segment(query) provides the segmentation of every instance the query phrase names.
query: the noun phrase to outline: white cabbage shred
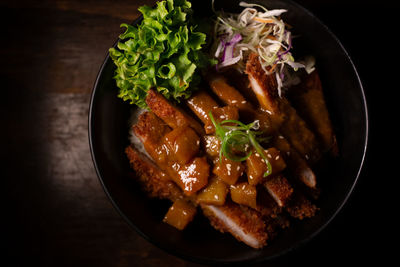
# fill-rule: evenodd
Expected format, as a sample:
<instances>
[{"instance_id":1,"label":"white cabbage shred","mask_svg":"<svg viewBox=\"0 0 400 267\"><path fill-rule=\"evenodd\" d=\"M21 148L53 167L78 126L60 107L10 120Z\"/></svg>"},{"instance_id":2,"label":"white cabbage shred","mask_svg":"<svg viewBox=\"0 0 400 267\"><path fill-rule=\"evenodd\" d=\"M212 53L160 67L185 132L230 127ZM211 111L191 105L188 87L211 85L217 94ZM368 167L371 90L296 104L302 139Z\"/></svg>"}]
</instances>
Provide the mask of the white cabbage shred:
<instances>
[{"instance_id":1,"label":"white cabbage shred","mask_svg":"<svg viewBox=\"0 0 400 267\"><path fill-rule=\"evenodd\" d=\"M217 69L232 65L242 73L245 69L245 61L250 53L254 52L258 54L260 63L267 75L275 74L278 86L278 93L281 97L282 88L299 83L298 78L288 72L287 66L296 71L300 68L305 68L308 74L314 70L315 59L311 57L306 58L304 62L296 62L293 57L290 51L292 47L292 36L285 23L279 16L288 11L284 9L276 9L270 10L260 5L240 2L240 6L245 7L240 14L224 13L218 12L214 30L214 56L220 61L217 65Z\"/></svg>"}]
</instances>

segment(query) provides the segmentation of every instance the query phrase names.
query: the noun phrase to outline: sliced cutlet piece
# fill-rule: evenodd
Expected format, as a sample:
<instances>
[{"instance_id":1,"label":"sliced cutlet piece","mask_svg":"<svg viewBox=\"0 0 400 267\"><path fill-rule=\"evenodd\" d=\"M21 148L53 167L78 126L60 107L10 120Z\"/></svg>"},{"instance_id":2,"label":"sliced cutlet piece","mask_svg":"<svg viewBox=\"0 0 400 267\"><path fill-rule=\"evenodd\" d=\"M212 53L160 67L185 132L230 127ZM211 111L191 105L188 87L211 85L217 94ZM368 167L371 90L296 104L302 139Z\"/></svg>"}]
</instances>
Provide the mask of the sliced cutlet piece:
<instances>
[{"instance_id":1,"label":"sliced cutlet piece","mask_svg":"<svg viewBox=\"0 0 400 267\"><path fill-rule=\"evenodd\" d=\"M284 97L281 101L282 105L285 115L285 119L280 129L281 133L286 136L294 148L308 161L310 161L311 164L317 162L320 158L321 154L320 153L319 144L314 134L308 127L305 121L298 115L296 111L289 103Z\"/></svg>"},{"instance_id":2,"label":"sliced cutlet piece","mask_svg":"<svg viewBox=\"0 0 400 267\"><path fill-rule=\"evenodd\" d=\"M146 98L146 102L149 108L160 118L168 125L172 128L188 126L192 128L201 136L205 134L204 130L199 122L198 122L183 110L181 108L177 107L168 101L164 96L152 89L153 90L149 90Z\"/></svg>"},{"instance_id":3,"label":"sliced cutlet piece","mask_svg":"<svg viewBox=\"0 0 400 267\"><path fill-rule=\"evenodd\" d=\"M158 153L159 147L164 136L171 131L171 128L163 121L159 118L152 112L143 112L138 118L137 123L133 127L133 131L135 135L139 138L143 145L146 151L156 162L160 161L159 157L164 154Z\"/></svg>"},{"instance_id":4,"label":"sliced cutlet piece","mask_svg":"<svg viewBox=\"0 0 400 267\"><path fill-rule=\"evenodd\" d=\"M266 188L274 198L280 206L283 206L286 201L289 197L292 191L291 187L289 183L285 177L278 177L280 178L275 178L269 182L265 184ZM238 175L234 175L227 170L219 171L218 166L220 165L224 167L227 165L232 166L237 163L230 162L229 164L216 164L217 168L214 168L214 173L222 179L229 184L234 184L239 176ZM194 106L197 103L202 103L203 101L192 99L189 104ZM229 87L229 85L226 85L226 81L222 78L218 76L217 80L222 79L221 83L224 83L223 87ZM233 90L240 95L241 94L233 88L227 90ZM208 98L210 96L204 95L200 97ZM247 106L246 108L252 109L251 106ZM236 167L230 169L236 170ZM194 113L202 114L201 112ZM219 120L218 116L216 119ZM219 108L213 109L215 110ZM196 98L196 96L193 97Z\"/></svg>"},{"instance_id":5,"label":"sliced cutlet piece","mask_svg":"<svg viewBox=\"0 0 400 267\"><path fill-rule=\"evenodd\" d=\"M284 136L288 139L295 149L304 157L314 163L318 159L320 155L317 141L313 132L309 130L303 119L298 115L296 111L284 97L280 97L276 89L276 81L274 75L266 75L260 64L257 54L251 54L246 65L246 72L250 81L251 87L255 93L259 101L261 108L265 110L271 117L276 124L280 124L280 130Z\"/></svg>"},{"instance_id":6,"label":"sliced cutlet piece","mask_svg":"<svg viewBox=\"0 0 400 267\"><path fill-rule=\"evenodd\" d=\"M286 178L282 175L276 175L272 177L267 177L267 179L264 183L264 186L273 199L275 200L279 207L284 207L291 197L291 196L293 192L293 188L292 187Z\"/></svg>"},{"instance_id":7,"label":"sliced cutlet piece","mask_svg":"<svg viewBox=\"0 0 400 267\"><path fill-rule=\"evenodd\" d=\"M288 164L289 168L288 168L294 178L300 181L309 187L315 189L317 185L316 176L315 174L304 158L300 156L298 152L292 148L290 144L284 136L279 135L272 140L272 144L281 151L286 163Z\"/></svg>"},{"instance_id":8,"label":"sliced cutlet piece","mask_svg":"<svg viewBox=\"0 0 400 267\"><path fill-rule=\"evenodd\" d=\"M324 152L329 151L333 156L337 156L338 152L338 147L327 107L325 102L322 85L317 71L316 70L304 77L304 80L299 85L292 88L288 91L288 97L289 99L300 115L314 131L321 142Z\"/></svg>"},{"instance_id":9,"label":"sliced cutlet piece","mask_svg":"<svg viewBox=\"0 0 400 267\"><path fill-rule=\"evenodd\" d=\"M135 176L141 185L145 192L147 192L150 197L166 199L173 201L183 196L182 192L179 188L175 183L171 181L167 174L162 171L146 156L138 151L132 146L128 146L125 150L125 152L129 160L130 165L135 172Z\"/></svg>"},{"instance_id":10,"label":"sliced cutlet piece","mask_svg":"<svg viewBox=\"0 0 400 267\"><path fill-rule=\"evenodd\" d=\"M292 152L289 156L287 161L290 166L291 166L292 174L298 180L299 180L305 185L310 188L315 189L316 189L317 185L316 176L314 172L309 166L307 162L296 152L298 151L292 151Z\"/></svg>"},{"instance_id":11,"label":"sliced cutlet piece","mask_svg":"<svg viewBox=\"0 0 400 267\"><path fill-rule=\"evenodd\" d=\"M216 229L223 233L228 232L232 234L235 238L251 247L258 249L266 245L268 237L266 230L266 226L259 213L252 209L227 201L223 206L219 206L200 204L204 215L209 219L212 226Z\"/></svg>"},{"instance_id":12,"label":"sliced cutlet piece","mask_svg":"<svg viewBox=\"0 0 400 267\"><path fill-rule=\"evenodd\" d=\"M257 192L257 206L256 210L264 217L272 218L276 218L282 211L282 207L280 207L272 197L264 188L260 187Z\"/></svg>"},{"instance_id":13,"label":"sliced cutlet piece","mask_svg":"<svg viewBox=\"0 0 400 267\"><path fill-rule=\"evenodd\" d=\"M186 103L193 112L205 125L210 124L209 112L216 108L218 108L218 105L216 101L204 90L200 90L196 92L186 101Z\"/></svg>"},{"instance_id":14,"label":"sliced cutlet piece","mask_svg":"<svg viewBox=\"0 0 400 267\"><path fill-rule=\"evenodd\" d=\"M238 90L244 97L246 100L250 102L253 107L257 108L258 106L258 101L256 96L254 92L250 89L250 85L249 80L246 73L242 72L242 73L237 70L234 68L229 68L223 72L224 77L226 77L226 80L230 83L228 84L234 85L234 88Z\"/></svg>"},{"instance_id":15,"label":"sliced cutlet piece","mask_svg":"<svg viewBox=\"0 0 400 267\"><path fill-rule=\"evenodd\" d=\"M134 133L140 138L143 143L150 142L157 144L162 139L164 135L171 131L171 128L164 122L152 112L145 111L139 115L137 122L133 127Z\"/></svg>"},{"instance_id":16,"label":"sliced cutlet piece","mask_svg":"<svg viewBox=\"0 0 400 267\"><path fill-rule=\"evenodd\" d=\"M210 168L208 163L205 157L198 157L194 154L192 159L184 163L180 162L176 156L176 150L172 150L168 145L170 140L164 138L174 131L182 129L179 127L171 131L169 130L159 131L159 128L165 127L170 129L165 123L151 112L145 112L138 118L138 122L133 128L135 135L142 141L147 152L161 170L168 174L173 180L184 192L188 196L192 195L207 184ZM181 141L185 140L185 136L178 140ZM181 145L181 150L186 145ZM163 137L161 133L166 133Z\"/></svg>"},{"instance_id":17,"label":"sliced cutlet piece","mask_svg":"<svg viewBox=\"0 0 400 267\"><path fill-rule=\"evenodd\" d=\"M256 210L260 213L266 225L266 229L269 239L272 239L277 234L277 230L279 229L287 228L289 225L289 218L282 213L283 208L278 206L276 202L271 196L264 188L260 187L257 192L257 206Z\"/></svg>"},{"instance_id":18,"label":"sliced cutlet piece","mask_svg":"<svg viewBox=\"0 0 400 267\"><path fill-rule=\"evenodd\" d=\"M225 105L229 105L234 106L238 108L241 115L241 117L247 117L252 115L254 111L252 104L246 100L240 92L235 88L229 84L227 80L222 74L208 73L206 77L210 87L214 93Z\"/></svg>"},{"instance_id":19,"label":"sliced cutlet piece","mask_svg":"<svg viewBox=\"0 0 400 267\"><path fill-rule=\"evenodd\" d=\"M218 105L214 100L208 93L204 91L199 91L188 99L186 103L193 112L203 123L206 134L210 134L215 132L215 128L209 116L209 113L212 112L214 119L218 122L225 120L236 120L239 118L238 107L227 105L229 106L219 107Z\"/></svg>"},{"instance_id":20,"label":"sliced cutlet piece","mask_svg":"<svg viewBox=\"0 0 400 267\"><path fill-rule=\"evenodd\" d=\"M265 71L261 67L257 54L253 53L249 55L248 60L246 64L246 71L250 84L250 85L258 100L260 107L272 115L279 115L280 113L278 97L279 97L277 90L276 91L277 86L275 78L271 75L266 75Z\"/></svg>"},{"instance_id":21,"label":"sliced cutlet piece","mask_svg":"<svg viewBox=\"0 0 400 267\"><path fill-rule=\"evenodd\" d=\"M305 196L301 191L297 190L296 190L293 195L291 199L288 203L285 209L289 214L289 215L293 217L301 220L305 218L309 218L313 217L318 210L318 208L308 199Z\"/></svg>"}]
</instances>

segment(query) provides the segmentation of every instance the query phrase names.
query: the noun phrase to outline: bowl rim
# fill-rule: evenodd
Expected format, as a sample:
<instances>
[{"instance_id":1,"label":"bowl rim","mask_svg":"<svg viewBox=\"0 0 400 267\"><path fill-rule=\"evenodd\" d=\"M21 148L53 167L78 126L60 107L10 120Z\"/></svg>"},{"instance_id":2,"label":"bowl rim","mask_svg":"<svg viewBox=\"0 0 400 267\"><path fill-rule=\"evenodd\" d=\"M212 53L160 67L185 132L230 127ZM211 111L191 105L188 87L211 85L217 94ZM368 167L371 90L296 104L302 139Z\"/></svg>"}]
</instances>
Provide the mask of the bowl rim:
<instances>
[{"instance_id":1,"label":"bowl rim","mask_svg":"<svg viewBox=\"0 0 400 267\"><path fill-rule=\"evenodd\" d=\"M344 46L333 32L316 16L310 11L298 3L291 0L281 0L292 5L301 10L323 27L326 32L330 35L344 53L344 57L348 60L357 80L362 98L363 108L365 119L365 140L363 146L363 151L357 173L348 192L335 211L320 227L305 238L293 244L294 245L273 255L253 258L236 261L227 261L213 258L192 256L182 253L178 250L162 244L156 240L152 239L138 228L124 213L119 207L110 193L103 180L102 174L98 166L93 144L93 110L96 93L98 89L99 83L106 65L111 58L108 52L100 67L95 80L90 98L88 117L88 135L90 151L91 156L97 176L101 184L104 191L114 207L127 224L131 227L143 238L160 249L170 254L195 263L206 264L251 264L263 262L277 258L289 253L302 247L316 236L328 226L341 211L351 196L357 184L364 166L365 161L368 148L369 134L369 123L368 106L362 82L354 63ZM129 24L135 25L143 19L143 15L141 15L134 20ZM116 47L119 39L117 38L112 47Z\"/></svg>"}]
</instances>

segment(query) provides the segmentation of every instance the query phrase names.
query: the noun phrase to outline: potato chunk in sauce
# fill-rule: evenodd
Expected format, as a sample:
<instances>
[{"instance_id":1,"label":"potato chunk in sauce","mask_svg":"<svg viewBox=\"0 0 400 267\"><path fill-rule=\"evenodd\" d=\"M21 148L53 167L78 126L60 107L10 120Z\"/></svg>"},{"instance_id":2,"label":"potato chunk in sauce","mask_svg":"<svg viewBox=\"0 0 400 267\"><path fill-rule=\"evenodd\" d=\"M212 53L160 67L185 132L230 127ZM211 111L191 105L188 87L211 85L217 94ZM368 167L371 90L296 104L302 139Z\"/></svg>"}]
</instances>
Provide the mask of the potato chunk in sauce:
<instances>
[{"instance_id":1,"label":"potato chunk in sauce","mask_svg":"<svg viewBox=\"0 0 400 267\"><path fill-rule=\"evenodd\" d=\"M166 147L170 151L166 154L168 154L175 160L181 164L185 164L189 162L194 156L198 154L200 145L200 138L192 128L188 127L178 127L168 133L164 137L164 143Z\"/></svg>"},{"instance_id":2,"label":"potato chunk in sauce","mask_svg":"<svg viewBox=\"0 0 400 267\"><path fill-rule=\"evenodd\" d=\"M217 136L213 135L204 135L202 139L202 145L204 149L205 152L209 157L214 158L219 156L220 150L221 142Z\"/></svg>"},{"instance_id":3,"label":"potato chunk in sauce","mask_svg":"<svg viewBox=\"0 0 400 267\"><path fill-rule=\"evenodd\" d=\"M243 183L238 183L235 185L231 185L230 188L231 200L239 204L245 205L251 207L255 209L257 208L256 197L257 199L257 191L255 186L251 185L246 182L241 182Z\"/></svg>"},{"instance_id":4,"label":"potato chunk in sauce","mask_svg":"<svg viewBox=\"0 0 400 267\"><path fill-rule=\"evenodd\" d=\"M220 161L218 157L218 162L214 165L213 172L216 175L222 180L228 184L230 185L234 185L243 173L245 169L244 165L240 162L233 161L229 159L224 156L222 156Z\"/></svg>"},{"instance_id":5,"label":"potato chunk in sauce","mask_svg":"<svg viewBox=\"0 0 400 267\"><path fill-rule=\"evenodd\" d=\"M239 118L238 108L237 108L233 106L225 106L220 108L216 108L212 110L212 114L217 123L219 123L225 120L238 120ZM215 128L211 120L212 119L208 119L204 127L207 134L210 134L215 132Z\"/></svg>"},{"instance_id":6,"label":"potato chunk in sauce","mask_svg":"<svg viewBox=\"0 0 400 267\"><path fill-rule=\"evenodd\" d=\"M217 177L212 177L209 182L207 186L198 193L197 198L198 203L202 203L214 205L222 205L224 204L229 190L228 189L227 184Z\"/></svg>"},{"instance_id":7,"label":"potato chunk in sauce","mask_svg":"<svg viewBox=\"0 0 400 267\"><path fill-rule=\"evenodd\" d=\"M171 167L170 174L172 170L172 174L171 176L175 178L174 181L179 185L186 195L192 195L199 190L207 185L208 181L209 173L209 165L205 157L197 157L187 164L183 165L177 163L173 163Z\"/></svg>"},{"instance_id":8,"label":"potato chunk in sauce","mask_svg":"<svg viewBox=\"0 0 400 267\"><path fill-rule=\"evenodd\" d=\"M192 221L196 213L196 207L182 199L177 199L169 209L163 220L163 221L180 230L183 230L188 224L188 223Z\"/></svg>"},{"instance_id":9,"label":"potato chunk in sauce","mask_svg":"<svg viewBox=\"0 0 400 267\"><path fill-rule=\"evenodd\" d=\"M250 157L246 159L247 168L246 172L248 179L248 183L251 185L257 185L262 181L264 173L268 170L267 164L266 164L264 159L257 153L253 153ZM286 168L285 162L277 149L272 147L264 151L264 154L268 160L271 165L272 169L271 175L277 174Z\"/></svg>"}]
</instances>

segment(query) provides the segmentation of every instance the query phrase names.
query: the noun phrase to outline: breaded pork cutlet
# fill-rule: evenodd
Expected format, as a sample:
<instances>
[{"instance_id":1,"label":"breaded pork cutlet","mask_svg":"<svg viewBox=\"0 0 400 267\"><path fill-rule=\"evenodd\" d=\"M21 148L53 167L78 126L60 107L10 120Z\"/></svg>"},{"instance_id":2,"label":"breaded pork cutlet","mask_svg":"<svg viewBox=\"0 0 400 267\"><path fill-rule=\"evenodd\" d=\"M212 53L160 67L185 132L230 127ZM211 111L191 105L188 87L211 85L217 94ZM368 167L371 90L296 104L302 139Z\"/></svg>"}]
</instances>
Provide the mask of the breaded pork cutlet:
<instances>
[{"instance_id":1,"label":"breaded pork cutlet","mask_svg":"<svg viewBox=\"0 0 400 267\"><path fill-rule=\"evenodd\" d=\"M274 121L281 121L280 131L290 142L295 149L306 159L315 162L319 159L320 153L317 141L313 132L308 127L303 119L299 116L294 108L290 104L285 97L281 97L278 95L275 77L272 75L266 75L262 68L257 55L253 53L250 55L246 65L246 72L250 81L250 84L259 101L260 106L272 116L278 118Z\"/></svg>"},{"instance_id":2,"label":"breaded pork cutlet","mask_svg":"<svg viewBox=\"0 0 400 267\"><path fill-rule=\"evenodd\" d=\"M293 188L292 187L286 178L282 175L275 175L272 177L268 177L264 183L264 185L267 190L280 207L284 207L291 197L291 196L293 192Z\"/></svg>"},{"instance_id":3,"label":"breaded pork cutlet","mask_svg":"<svg viewBox=\"0 0 400 267\"><path fill-rule=\"evenodd\" d=\"M220 74L220 75L209 75L207 77L209 83L213 90L221 101L228 104L233 102L240 109L245 110L247 115L251 114L253 118L259 120L260 124L260 130L264 131L266 134L277 135L280 137L275 139L272 144L277 147L283 154L290 167L293 175L307 186L311 188L316 188L316 176L306 161L292 146L285 137L280 134L277 126L272 124L278 120L272 116L274 115L267 112L262 112L259 110L255 110L251 104L245 100L241 93L232 86L228 84L228 80ZM207 102L213 101L211 97L208 94ZM194 96L192 102L195 104L200 101L195 101L196 96ZM200 109L199 104L194 107ZM273 81L269 81L268 84L273 84ZM241 78L247 78L247 76L241 76ZM261 101L262 96L258 95Z\"/></svg>"},{"instance_id":4,"label":"breaded pork cutlet","mask_svg":"<svg viewBox=\"0 0 400 267\"><path fill-rule=\"evenodd\" d=\"M209 165L205 157L198 157L198 147L201 141L192 128L188 125L178 127L172 130L167 126L165 121L160 119L152 112L145 112L139 116L137 124L133 126L133 132L143 143L146 151L161 170L168 174L171 178L184 192L187 196L192 195L207 184L209 173Z\"/></svg>"},{"instance_id":5,"label":"breaded pork cutlet","mask_svg":"<svg viewBox=\"0 0 400 267\"><path fill-rule=\"evenodd\" d=\"M323 152L329 151L335 157L338 153L338 148L335 136L325 101L321 83L318 72L315 69L312 73L304 77L302 82L298 85L290 89L288 93L288 98L301 116L314 131L322 144Z\"/></svg>"},{"instance_id":6,"label":"breaded pork cutlet","mask_svg":"<svg viewBox=\"0 0 400 267\"><path fill-rule=\"evenodd\" d=\"M183 196L182 192L179 188L175 183L171 181L167 174L162 171L146 156L140 152L135 149L131 144L124 150L127 156L132 169L134 169L136 173L136 177L141 185L143 189L147 193L149 197L164 199L168 199L174 201L179 198Z\"/></svg>"},{"instance_id":7,"label":"breaded pork cutlet","mask_svg":"<svg viewBox=\"0 0 400 267\"><path fill-rule=\"evenodd\" d=\"M250 102L245 99L243 95L235 88L228 83L226 78L221 74L209 73L205 76L208 82L211 89L214 93L225 105L229 105L234 106L238 108L242 117L247 117L253 115L254 111L254 108Z\"/></svg>"},{"instance_id":8,"label":"breaded pork cutlet","mask_svg":"<svg viewBox=\"0 0 400 267\"><path fill-rule=\"evenodd\" d=\"M261 217L257 212L233 203L227 203L222 206L205 205L201 205L203 212L210 220L212 225L217 229L221 231L230 233L239 240L255 248L260 248L265 245L267 237L266 227ZM173 201L180 198L187 198L182 191L171 179L166 172L165 173L149 159L131 146L126 147L126 153L132 167L136 172L139 181L150 197L156 197L169 199ZM168 132L168 129L162 129L156 125L161 124L160 119L150 112L142 114L139 118L138 122L134 127L136 134L140 134L140 138L146 142L148 147L154 147L157 143L163 133ZM268 230L272 233L272 223Z\"/></svg>"},{"instance_id":9,"label":"breaded pork cutlet","mask_svg":"<svg viewBox=\"0 0 400 267\"><path fill-rule=\"evenodd\" d=\"M293 190L285 177L281 176L270 179L265 185L268 191L278 204L279 206L283 206L290 197ZM207 110L212 99L212 97L205 92L193 95L186 103L194 110ZM224 92L225 88L228 88L228 86L222 86L227 82L221 78L219 78L218 85L214 84L215 90L219 92L219 95L234 95L239 96L243 99L238 91L236 91L233 87L229 86L228 93ZM207 120L203 117L204 112L194 112L203 121ZM244 106L247 108L251 109L251 106ZM208 101L204 101L204 99L211 99ZM243 107L242 105L238 107Z\"/></svg>"},{"instance_id":10,"label":"breaded pork cutlet","mask_svg":"<svg viewBox=\"0 0 400 267\"><path fill-rule=\"evenodd\" d=\"M314 189L317 185L316 176L315 174L305 159L294 149L293 149L291 145L286 138L281 135L279 135L271 141L274 146L282 152L282 156L284 157L285 161L289 167L289 171L296 180L300 181L308 187Z\"/></svg>"},{"instance_id":11,"label":"breaded pork cutlet","mask_svg":"<svg viewBox=\"0 0 400 267\"><path fill-rule=\"evenodd\" d=\"M140 115L137 123L133 128L133 132L142 142L148 154L152 157L153 161L130 146L126 150L130 163L145 191L152 197L165 198L174 201L178 199L185 199L194 207L198 204L213 227L222 232L228 232L240 241L254 248L262 248L272 238L276 235L278 229L288 227L290 217L301 219L314 216L317 208L303 193L298 187L291 184L296 182L285 177L287 173L280 171L263 180L259 186L256 203L250 207L244 202L240 202L232 197L219 205L212 205L206 202L198 201L196 192L208 184L206 179L194 190L188 190L184 181L189 176L180 177L181 171L192 169L191 164L197 169L197 163L192 164L193 160L202 159L207 168L199 169L198 173L202 173L208 177L210 173L214 173L222 182L234 185L239 178L243 179L244 170L240 171L232 183L227 182L224 172L218 172L216 166L222 165L218 160L219 150L209 154L205 148L209 161L214 163L214 169L208 169L208 163L199 148L195 149L190 148L200 144L206 133L211 134L215 132L209 114L210 110L218 123L227 119L239 120L239 110L256 119L267 116L264 124L259 127L268 127L268 123L279 123L279 127L268 132L275 136L269 143L280 151L284 159L288 164L290 171L298 174L299 180L310 188L315 188L316 183L314 174L308 165L305 154L300 154L298 147L302 145L304 150L311 149L309 153L313 153L313 145L301 144L295 144L299 139L304 138L301 142L306 142L310 141L308 134L312 133L290 105L288 101L271 93L269 99L263 101L272 107L276 107L275 116L271 110L263 111L255 109L235 88L227 84L227 79L218 74L214 76L208 76L210 84L215 95L226 106L220 107L217 100L204 90L195 93L185 102L203 125L183 110L172 104L160 94L153 90L149 91L146 101L152 112L145 112ZM173 149L168 152L163 151L172 139L189 148L186 152L195 152L186 160L179 160ZM186 140L182 134L182 129L190 129L192 137ZM226 172L232 172L234 164L244 164L236 162L229 162ZM258 79L265 79L265 77L252 78L256 83L260 83ZM284 128L288 131L301 131L295 134L285 132ZM260 90L266 90L264 85L258 84ZM197 177L189 177L191 181L198 181ZM274 82L270 80L267 84L272 87ZM194 140L198 140L193 145L187 146ZM261 106L262 105L261 96L258 95ZM242 185L249 183L241 181ZM250 80L252 75L248 73Z\"/></svg>"},{"instance_id":12,"label":"breaded pork cutlet","mask_svg":"<svg viewBox=\"0 0 400 267\"><path fill-rule=\"evenodd\" d=\"M203 213L210 221L211 225L222 233L227 232L231 233L235 238L256 249L261 248L266 245L268 237L266 230L266 226L259 213L254 210L244 206L240 206L232 202L228 201L222 206L218 206L201 204L201 206Z\"/></svg>"},{"instance_id":13,"label":"breaded pork cutlet","mask_svg":"<svg viewBox=\"0 0 400 267\"><path fill-rule=\"evenodd\" d=\"M151 112L144 112L140 114L136 124L132 126L133 132L140 140L148 154L153 158L157 158L158 154L157 155L157 150L161 143L162 138L171 131L171 128L153 113Z\"/></svg>"},{"instance_id":14,"label":"breaded pork cutlet","mask_svg":"<svg viewBox=\"0 0 400 267\"><path fill-rule=\"evenodd\" d=\"M204 130L201 126L199 122L198 122L183 110L169 102L163 95L154 90L149 90L146 98L146 102L149 108L161 119L173 129L180 127L188 126L194 129L200 136L204 135Z\"/></svg>"}]
</instances>

